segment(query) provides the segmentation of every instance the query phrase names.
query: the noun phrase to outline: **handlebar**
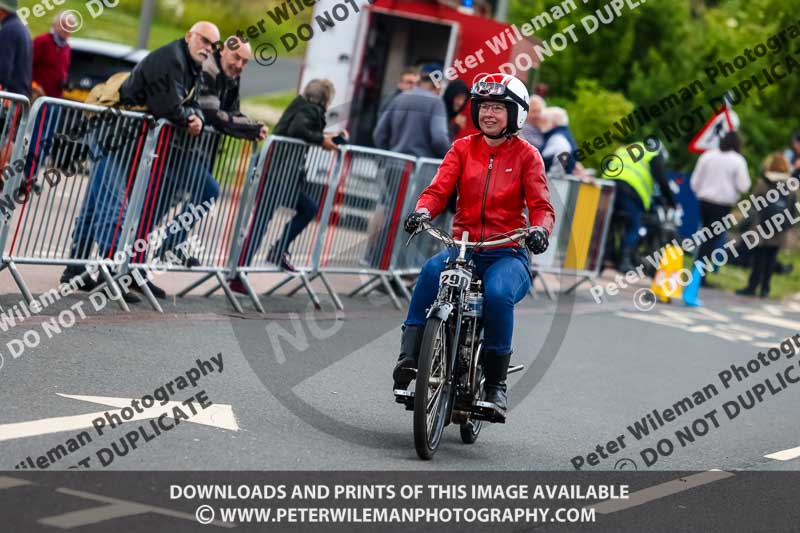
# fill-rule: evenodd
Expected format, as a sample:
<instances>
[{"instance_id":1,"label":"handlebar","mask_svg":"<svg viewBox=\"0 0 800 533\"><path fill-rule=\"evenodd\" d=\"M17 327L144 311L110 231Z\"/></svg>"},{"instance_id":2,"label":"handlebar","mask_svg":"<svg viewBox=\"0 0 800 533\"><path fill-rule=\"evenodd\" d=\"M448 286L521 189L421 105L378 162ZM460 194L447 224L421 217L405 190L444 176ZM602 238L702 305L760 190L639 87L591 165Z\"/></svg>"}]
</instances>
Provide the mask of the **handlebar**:
<instances>
[{"instance_id":1,"label":"handlebar","mask_svg":"<svg viewBox=\"0 0 800 533\"><path fill-rule=\"evenodd\" d=\"M523 239L528 236L529 228L519 228L503 234L495 234L498 236L503 236L502 238L489 241L469 241L469 232L463 232L461 240L456 239L444 231L431 225L429 222L424 220L417 231L409 238L408 243L417 234L424 231L436 239L441 241L450 247L457 247L463 250L461 254L462 258L467 248L482 247L492 247L518 241Z\"/></svg>"}]
</instances>

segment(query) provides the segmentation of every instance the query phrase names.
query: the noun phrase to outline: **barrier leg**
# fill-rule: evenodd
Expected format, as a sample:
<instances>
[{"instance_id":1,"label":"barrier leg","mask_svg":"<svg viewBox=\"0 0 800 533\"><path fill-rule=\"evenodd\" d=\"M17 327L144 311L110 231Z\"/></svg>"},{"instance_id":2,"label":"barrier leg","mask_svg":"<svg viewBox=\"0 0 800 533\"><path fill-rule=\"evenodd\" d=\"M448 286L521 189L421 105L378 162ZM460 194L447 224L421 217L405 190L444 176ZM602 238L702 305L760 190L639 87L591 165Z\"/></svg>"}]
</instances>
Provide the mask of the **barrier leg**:
<instances>
[{"instance_id":1,"label":"barrier leg","mask_svg":"<svg viewBox=\"0 0 800 533\"><path fill-rule=\"evenodd\" d=\"M155 297L146 282L147 281L140 273L137 268L130 271L130 275L133 276L134 280L140 288L146 299L153 309L162 314L163 310Z\"/></svg>"},{"instance_id":2,"label":"barrier leg","mask_svg":"<svg viewBox=\"0 0 800 533\"><path fill-rule=\"evenodd\" d=\"M222 288L220 284L215 282L215 284L202 295L207 298L211 296L218 290ZM212 275L213 277L213 272Z\"/></svg>"},{"instance_id":3,"label":"barrier leg","mask_svg":"<svg viewBox=\"0 0 800 533\"><path fill-rule=\"evenodd\" d=\"M125 302L120 288L114 281L106 265L101 263L99 266L100 273L109 289L113 293L112 299L116 299L119 306L126 312L130 312L130 310L126 302Z\"/></svg>"},{"instance_id":4,"label":"barrier leg","mask_svg":"<svg viewBox=\"0 0 800 533\"><path fill-rule=\"evenodd\" d=\"M332 288L327 278L324 273L319 273L319 277L327 290L337 309L341 311L345 311L343 305L338 295Z\"/></svg>"},{"instance_id":5,"label":"barrier leg","mask_svg":"<svg viewBox=\"0 0 800 533\"><path fill-rule=\"evenodd\" d=\"M289 274L286 278L274 286L263 294L265 296L270 296L283 286L295 279L295 276Z\"/></svg>"},{"instance_id":6,"label":"barrier leg","mask_svg":"<svg viewBox=\"0 0 800 533\"><path fill-rule=\"evenodd\" d=\"M306 290L316 309L320 311L322 307L319 298L313 290L305 273L300 271L299 276L303 286Z\"/></svg>"},{"instance_id":7,"label":"barrier leg","mask_svg":"<svg viewBox=\"0 0 800 533\"><path fill-rule=\"evenodd\" d=\"M287 296L291 297L295 295L303 286L304 285L300 284L289 292ZM319 273L315 273L314 275L309 278L307 278L309 283L312 282L319 277Z\"/></svg>"},{"instance_id":8,"label":"barrier leg","mask_svg":"<svg viewBox=\"0 0 800 533\"><path fill-rule=\"evenodd\" d=\"M360 293L361 291L366 289L367 287L380 280L380 275L373 275L373 277L354 290L348 293L348 297L354 297Z\"/></svg>"},{"instance_id":9,"label":"barrier leg","mask_svg":"<svg viewBox=\"0 0 800 533\"><path fill-rule=\"evenodd\" d=\"M383 285L392 301L394 305L398 310L402 310L402 306L399 301L390 284L388 276L382 275L381 274L380 279Z\"/></svg>"},{"instance_id":10,"label":"barrier leg","mask_svg":"<svg viewBox=\"0 0 800 533\"><path fill-rule=\"evenodd\" d=\"M234 294L232 290L229 288L224 279L219 271L212 272L213 273L224 292L227 298L233 306L237 312L242 314L244 313L243 309Z\"/></svg>"},{"instance_id":11,"label":"barrier leg","mask_svg":"<svg viewBox=\"0 0 800 533\"><path fill-rule=\"evenodd\" d=\"M251 300L258 311L262 314L266 314L264 309L256 293L248 281L246 276L242 275L238 275L238 279L242 282Z\"/></svg>"},{"instance_id":12,"label":"barrier leg","mask_svg":"<svg viewBox=\"0 0 800 533\"><path fill-rule=\"evenodd\" d=\"M13 262L9 262L7 265L15 282L20 290L25 300L28 304L32 303L34 299L23 278Z\"/></svg>"},{"instance_id":13,"label":"barrier leg","mask_svg":"<svg viewBox=\"0 0 800 533\"><path fill-rule=\"evenodd\" d=\"M186 296L190 292L204 283L204 282L213 277L213 273L208 273L202 277L198 280L179 292L177 293L177 297L182 297Z\"/></svg>"},{"instance_id":14,"label":"barrier leg","mask_svg":"<svg viewBox=\"0 0 800 533\"><path fill-rule=\"evenodd\" d=\"M400 288L401 292L401 296L410 302L411 298L411 294L405 284L401 276L398 275L397 272L392 272L393 279L394 279Z\"/></svg>"},{"instance_id":15,"label":"barrier leg","mask_svg":"<svg viewBox=\"0 0 800 533\"><path fill-rule=\"evenodd\" d=\"M554 294L547 283L542 274L537 273L535 280L537 278L539 279L547 297L552 301L556 300ZM530 288L534 289L533 288L534 283L532 283Z\"/></svg>"},{"instance_id":16,"label":"barrier leg","mask_svg":"<svg viewBox=\"0 0 800 533\"><path fill-rule=\"evenodd\" d=\"M583 276L581 279L564 291L562 292L565 294L569 294L573 292L577 289L577 287L588 281L592 282L592 279L588 276Z\"/></svg>"}]
</instances>

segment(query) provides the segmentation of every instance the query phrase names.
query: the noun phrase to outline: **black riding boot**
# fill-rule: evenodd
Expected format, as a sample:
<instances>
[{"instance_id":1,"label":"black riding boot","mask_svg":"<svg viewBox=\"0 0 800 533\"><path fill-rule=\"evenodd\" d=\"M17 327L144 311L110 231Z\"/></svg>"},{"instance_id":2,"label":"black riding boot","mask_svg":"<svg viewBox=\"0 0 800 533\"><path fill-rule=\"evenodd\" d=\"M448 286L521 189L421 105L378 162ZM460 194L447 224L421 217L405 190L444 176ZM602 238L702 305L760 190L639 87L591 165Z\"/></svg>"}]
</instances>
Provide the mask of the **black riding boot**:
<instances>
[{"instance_id":1,"label":"black riding boot","mask_svg":"<svg viewBox=\"0 0 800 533\"><path fill-rule=\"evenodd\" d=\"M508 367L511 357L511 353L505 354L499 354L487 352L484 359L485 391L485 401L493 404L499 409L503 411L507 410L507 393L506 380Z\"/></svg>"},{"instance_id":2,"label":"black riding boot","mask_svg":"<svg viewBox=\"0 0 800 533\"><path fill-rule=\"evenodd\" d=\"M424 327L420 326L404 326L402 327L401 346L401 352L393 373L394 384L393 389L398 389L405 390L416 375L417 361L424 331Z\"/></svg>"}]
</instances>

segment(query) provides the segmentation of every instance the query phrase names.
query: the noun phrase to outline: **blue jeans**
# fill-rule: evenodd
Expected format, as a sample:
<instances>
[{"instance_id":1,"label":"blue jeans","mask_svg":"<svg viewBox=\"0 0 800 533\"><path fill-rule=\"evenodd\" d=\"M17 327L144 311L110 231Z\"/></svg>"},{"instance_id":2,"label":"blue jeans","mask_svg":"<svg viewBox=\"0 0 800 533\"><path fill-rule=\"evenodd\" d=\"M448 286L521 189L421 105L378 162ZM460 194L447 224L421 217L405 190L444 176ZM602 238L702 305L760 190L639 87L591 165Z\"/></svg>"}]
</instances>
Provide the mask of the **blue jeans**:
<instances>
[{"instance_id":1,"label":"blue jeans","mask_svg":"<svg viewBox=\"0 0 800 533\"><path fill-rule=\"evenodd\" d=\"M290 221L286 223L280 237L268 254L267 260L271 262L278 261L282 255L292 243L316 216L319 210L319 204L299 187L292 192L293 197L284 203L295 210L295 214ZM267 197L269 193L264 186L259 203L268 201L272 202L258 219L253 219L248 240L246 240L240 260L240 265L251 266L252 259L259 249L267 231L274 212L279 206Z\"/></svg>"},{"instance_id":2,"label":"blue jeans","mask_svg":"<svg viewBox=\"0 0 800 533\"><path fill-rule=\"evenodd\" d=\"M219 198L220 192L220 187L213 175L204 164L198 171L202 172L204 176L202 183L192 191L188 200L184 202L182 210L173 220L176 220L182 214L191 212L190 207L192 204L198 207L205 202L210 202ZM185 241L187 236L187 232L181 225L181 230L174 235L170 233L166 238L159 252L164 253L169 250L173 250L179 245ZM156 206L150 231L158 227L160 222L169 210L172 204L164 199ZM194 217L189 225L190 229L199 221ZM148 214L143 212L142 217Z\"/></svg>"},{"instance_id":3,"label":"blue jeans","mask_svg":"<svg viewBox=\"0 0 800 533\"><path fill-rule=\"evenodd\" d=\"M644 209L640 199L627 192L625 189L620 187L617 192L614 210L622 213L626 220L625 230L622 239L622 246L626 248L634 248L638 245L640 238L641 219L644 213Z\"/></svg>"},{"instance_id":4,"label":"blue jeans","mask_svg":"<svg viewBox=\"0 0 800 533\"><path fill-rule=\"evenodd\" d=\"M119 160L119 154L111 154L99 159L93 167L86 195L74 228L72 257L86 259L92 242L97 242L100 253L104 255L113 250L119 237L117 226L121 229L123 221L128 181L130 168Z\"/></svg>"},{"instance_id":5,"label":"blue jeans","mask_svg":"<svg viewBox=\"0 0 800 533\"><path fill-rule=\"evenodd\" d=\"M513 333L514 305L525 297L531 284L527 250L520 248L502 248L475 253L471 257L475 264L475 274L483 281L484 295L483 325L484 331L484 351L500 355L510 353ZM438 292L440 274L445 268L445 261L448 257L457 258L457 251L447 249L429 259L423 267L413 293L405 325L410 326L425 326L427 309L433 304Z\"/></svg>"},{"instance_id":6,"label":"blue jeans","mask_svg":"<svg viewBox=\"0 0 800 533\"><path fill-rule=\"evenodd\" d=\"M130 164L122 165L119 154L115 153L101 158L95 163L86 196L76 222L73 237L73 257L84 258L91 247L91 241L97 242L100 253L104 255L114 251L119 238L117 225L121 227L127 206L126 197L132 191L127 191L128 179L131 171ZM151 193L158 197L153 209L152 224L156 228L172 204L172 198L167 198L163 191L167 179L174 178L176 182L168 193L176 191L183 192L183 187L188 177L179 172L172 173L166 172L161 179L161 190ZM220 191L219 185L206 165L202 165L196 170L204 174L202 185L192 192L189 201L184 203L183 212L189 212L189 203L199 204L219 197ZM185 240L186 232L182 230L175 235L170 235L165 243L164 251L171 249ZM139 227L146 230L141 237L145 238L152 229L144 226L150 217L145 203Z\"/></svg>"}]
</instances>

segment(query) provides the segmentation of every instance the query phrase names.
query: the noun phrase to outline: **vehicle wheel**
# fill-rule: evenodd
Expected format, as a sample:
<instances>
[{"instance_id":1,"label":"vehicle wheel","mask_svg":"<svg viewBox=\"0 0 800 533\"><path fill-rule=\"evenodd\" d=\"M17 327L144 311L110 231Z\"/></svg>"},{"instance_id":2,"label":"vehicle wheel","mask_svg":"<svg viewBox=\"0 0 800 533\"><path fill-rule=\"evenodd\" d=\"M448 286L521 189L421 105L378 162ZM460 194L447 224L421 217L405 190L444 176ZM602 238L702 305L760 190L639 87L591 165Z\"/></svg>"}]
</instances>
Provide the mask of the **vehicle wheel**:
<instances>
[{"instance_id":1,"label":"vehicle wheel","mask_svg":"<svg viewBox=\"0 0 800 533\"><path fill-rule=\"evenodd\" d=\"M482 421L473 419L464 424L460 424L460 433L463 444L473 444L477 439L482 427ZM477 372L477 380L480 384L479 390L477 397L481 399L484 397L484 383L482 370L479 365Z\"/></svg>"},{"instance_id":2,"label":"vehicle wheel","mask_svg":"<svg viewBox=\"0 0 800 533\"><path fill-rule=\"evenodd\" d=\"M417 455L424 460L431 460L439 445L449 410L450 388L447 383L448 374L447 353L449 342L445 322L436 316L427 320L418 360L418 368L415 386L414 411L414 438Z\"/></svg>"},{"instance_id":3,"label":"vehicle wheel","mask_svg":"<svg viewBox=\"0 0 800 533\"><path fill-rule=\"evenodd\" d=\"M473 444L477 439L481 429L482 425L482 421L476 420L471 420L466 423L460 426L460 433L463 444Z\"/></svg>"}]
</instances>

